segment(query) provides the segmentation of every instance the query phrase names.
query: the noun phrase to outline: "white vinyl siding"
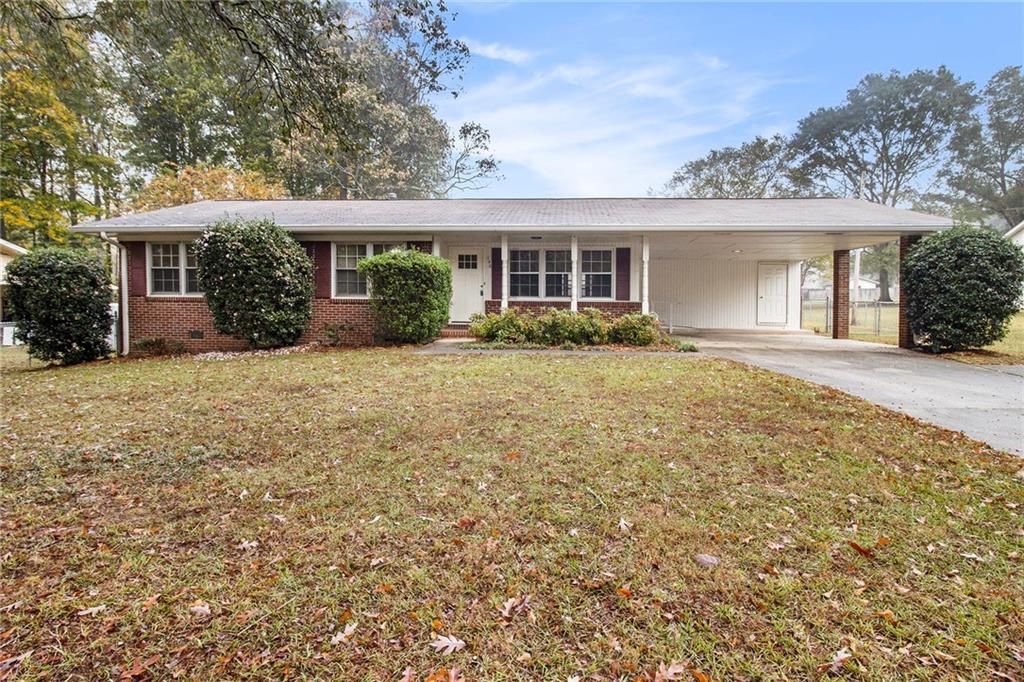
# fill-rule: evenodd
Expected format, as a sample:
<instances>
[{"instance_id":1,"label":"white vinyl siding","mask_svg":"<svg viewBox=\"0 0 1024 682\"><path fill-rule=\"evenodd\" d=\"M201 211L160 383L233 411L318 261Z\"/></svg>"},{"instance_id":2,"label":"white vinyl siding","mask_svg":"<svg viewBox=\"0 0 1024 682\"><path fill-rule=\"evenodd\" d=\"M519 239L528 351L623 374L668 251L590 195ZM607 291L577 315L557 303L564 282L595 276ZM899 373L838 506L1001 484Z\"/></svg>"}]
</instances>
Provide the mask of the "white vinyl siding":
<instances>
[{"instance_id":1,"label":"white vinyl siding","mask_svg":"<svg viewBox=\"0 0 1024 682\"><path fill-rule=\"evenodd\" d=\"M666 325L671 320L675 326L702 329L758 329L757 310L758 260L737 260L653 258L650 262L650 298L652 311L657 313ZM794 263L788 263L788 275L790 279L787 329L799 329L799 281L793 287L793 277L799 278L799 267Z\"/></svg>"}]
</instances>

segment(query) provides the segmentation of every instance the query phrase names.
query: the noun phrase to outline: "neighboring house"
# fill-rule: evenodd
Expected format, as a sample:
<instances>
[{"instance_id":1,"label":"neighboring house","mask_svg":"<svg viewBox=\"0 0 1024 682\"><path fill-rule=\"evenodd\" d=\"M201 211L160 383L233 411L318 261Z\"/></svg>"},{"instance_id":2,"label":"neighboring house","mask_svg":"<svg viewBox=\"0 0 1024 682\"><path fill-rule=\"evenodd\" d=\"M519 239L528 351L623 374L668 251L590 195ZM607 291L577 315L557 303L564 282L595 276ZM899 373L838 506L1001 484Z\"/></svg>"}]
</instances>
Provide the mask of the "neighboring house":
<instances>
[{"instance_id":1,"label":"neighboring house","mask_svg":"<svg viewBox=\"0 0 1024 682\"><path fill-rule=\"evenodd\" d=\"M0 239L0 345L13 345L14 324L9 321L9 313L4 306L7 286L6 273L7 265L18 256L28 253L27 249L4 239Z\"/></svg>"},{"instance_id":2,"label":"neighboring house","mask_svg":"<svg viewBox=\"0 0 1024 682\"><path fill-rule=\"evenodd\" d=\"M364 343L373 340L366 283L356 271L357 261L396 245L413 247L450 260L453 272L452 322L467 322L474 313L509 308L598 308L615 315L633 311L654 312L677 327L744 330L798 330L800 326L800 260L833 252L838 282L849 278L849 249L897 239L905 246L922 235L950 227L950 220L853 199L489 199L346 201L209 201L78 225L75 230L102 235L121 244L122 341L127 349L131 339L162 337L183 341L191 350L242 348L243 342L217 334L196 281L196 263L189 245L209 224L226 217L271 218L302 242L316 265L312 319L301 341L323 340L325 324L343 324L347 342ZM838 310L847 308L849 291L839 291L832 301ZM842 339L848 331L840 322L833 333Z\"/></svg>"},{"instance_id":3,"label":"neighboring house","mask_svg":"<svg viewBox=\"0 0 1024 682\"><path fill-rule=\"evenodd\" d=\"M1009 230L1004 236L1019 247L1024 249L1024 221ZM1024 309L1024 287L1022 287L1021 307Z\"/></svg>"}]
</instances>

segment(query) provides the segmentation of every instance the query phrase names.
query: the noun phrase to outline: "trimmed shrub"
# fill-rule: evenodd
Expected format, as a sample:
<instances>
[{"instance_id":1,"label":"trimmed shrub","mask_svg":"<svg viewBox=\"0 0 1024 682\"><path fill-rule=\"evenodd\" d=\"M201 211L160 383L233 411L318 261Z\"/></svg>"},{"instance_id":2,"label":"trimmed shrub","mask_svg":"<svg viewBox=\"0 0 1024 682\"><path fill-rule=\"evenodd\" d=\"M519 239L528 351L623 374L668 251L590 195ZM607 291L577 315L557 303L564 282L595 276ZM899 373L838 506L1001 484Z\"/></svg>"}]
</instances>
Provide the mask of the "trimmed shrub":
<instances>
[{"instance_id":1,"label":"trimmed shrub","mask_svg":"<svg viewBox=\"0 0 1024 682\"><path fill-rule=\"evenodd\" d=\"M386 341L402 343L426 343L438 337L443 327L447 324L452 294L452 282L451 266L447 260L414 250L399 250L385 253L360 261L357 266L358 272L368 278L371 312L379 339Z\"/></svg>"},{"instance_id":2,"label":"trimmed shrub","mask_svg":"<svg viewBox=\"0 0 1024 682\"><path fill-rule=\"evenodd\" d=\"M629 313L616 319L611 326L610 337L613 343L640 346L652 345L662 339L663 334L656 316L648 314L636 313Z\"/></svg>"},{"instance_id":3,"label":"trimmed shrub","mask_svg":"<svg viewBox=\"0 0 1024 682\"><path fill-rule=\"evenodd\" d=\"M508 344L521 344L531 342L535 342L538 335L536 329L537 324L535 316L524 314L513 307L501 313L477 314L472 317L468 332L484 341L497 342Z\"/></svg>"},{"instance_id":4,"label":"trimmed shrub","mask_svg":"<svg viewBox=\"0 0 1024 682\"><path fill-rule=\"evenodd\" d=\"M219 332L247 341L253 348L271 348L294 344L302 333L310 318L313 292L313 264L303 247L287 232L269 219L248 220L233 219L221 221L210 226L196 242L199 284L203 291L216 328Z\"/></svg>"},{"instance_id":5,"label":"trimmed shrub","mask_svg":"<svg viewBox=\"0 0 1024 682\"><path fill-rule=\"evenodd\" d=\"M901 288L909 299L907 314L911 330L920 344L935 352L947 352L981 347L1002 339L1008 332L1010 319L1018 310L1024 278L1024 255L1019 247L989 230L963 227L931 235L914 246L908 254L902 276Z\"/></svg>"},{"instance_id":6,"label":"trimmed shrub","mask_svg":"<svg viewBox=\"0 0 1024 682\"><path fill-rule=\"evenodd\" d=\"M109 305L111 301L111 282L101 259L83 251L60 247L51 247L33 251L17 258L5 268L8 285L7 299L12 317L17 323L15 338L27 344L29 356L46 361L56 361L68 365L104 357L111 352L107 339L113 319Z\"/></svg>"},{"instance_id":7,"label":"trimmed shrub","mask_svg":"<svg viewBox=\"0 0 1024 682\"><path fill-rule=\"evenodd\" d=\"M606 315L597 309L589 308L577 313L564 309L549 309L536 319L535 337L531 341L550 346L563 346L600 345L608 342L609 334L609 326Z\"/></svg>"},{"instance_id":8,"label":"trimmed shrub","mask_svg":"<svg viewBox=\"0 0 1024 682\"><path fill-rule=\"evenodd\" d=\"M169 339L165 337L148 337L136 340L133 344L134 350L143 354L155 356L167 356L183 354L187 352L187 348L184 342L176 339Z\"/></svg>"}]
</instances>

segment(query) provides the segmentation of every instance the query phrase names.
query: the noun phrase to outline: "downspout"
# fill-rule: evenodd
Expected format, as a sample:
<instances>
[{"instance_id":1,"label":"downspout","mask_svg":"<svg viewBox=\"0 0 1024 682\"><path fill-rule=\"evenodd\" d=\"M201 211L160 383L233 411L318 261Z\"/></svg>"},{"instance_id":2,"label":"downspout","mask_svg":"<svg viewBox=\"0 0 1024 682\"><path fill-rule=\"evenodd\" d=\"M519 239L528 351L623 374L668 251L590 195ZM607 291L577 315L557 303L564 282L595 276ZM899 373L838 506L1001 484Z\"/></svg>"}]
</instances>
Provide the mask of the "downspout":
<instances>
[{"instance_id":1,"label":"downspout","mask_svg":"<svg viewBox=\"0 0 1024 682\"><path fill-rule=\"evenodd\" d=\"M118 303L119 309L118 322L121 340L121 355L127 355L130 351L130 342L128 318L128 276L127 253L126 247L115 239L109 238L105 232L101 231L98 236L106 243L117 248L118 252Z\"/></svg>"}]
</instances>

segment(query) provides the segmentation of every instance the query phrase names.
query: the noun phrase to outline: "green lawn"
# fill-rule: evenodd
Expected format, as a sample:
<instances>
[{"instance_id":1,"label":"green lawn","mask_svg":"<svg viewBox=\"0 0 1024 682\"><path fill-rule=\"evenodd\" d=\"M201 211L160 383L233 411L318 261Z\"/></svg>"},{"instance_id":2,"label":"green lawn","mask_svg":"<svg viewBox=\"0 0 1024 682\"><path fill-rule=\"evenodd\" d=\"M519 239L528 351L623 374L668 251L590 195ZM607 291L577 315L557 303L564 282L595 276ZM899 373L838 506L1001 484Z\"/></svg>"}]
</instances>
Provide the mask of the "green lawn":
<instances>
[{"instance_id":1,"label":"green lawn","mask_svg":"<svg viewBox=\"0 0 1024 682\"><path fill-rule=\"evenodd\" d=\"M0 679L416 679L456 666L468 680L655 679L659 665L683 671L678 679L807 679L822 676L835 659L841 675L869 679L981 679L1020 674L1024 652L1024 591L1021 570L1024 463L987 447L824 388L730 362L692 355L567 357L510 355L423 356L396 349L201 360L194 358L116 361L62 369L27 369L4 351L0 448ZM439 634L466 643L449 656L430 647ZM718 558L718 566L701 566L697 554Z\"/></svg>"},{"instance_id":2,"label":"green lawn","mask_svg":"<svg viewBox=\"0 0 1024 682\"><path fill-rule=\"evenodd\" d=\"M982 364L1024 364L1024 311L1015 315L1011 321L1009 335L1001 341L985 347L979 351L952 354L948 357L966 362ZM881 306L877 313L868 304L864 304L856 322L851 321L850 332L851 339L896 345L898 341L898 308L894 306ZM821 334L825 334L825 301L802 301L802 328Z\"/></svg>"}]
</instances>

